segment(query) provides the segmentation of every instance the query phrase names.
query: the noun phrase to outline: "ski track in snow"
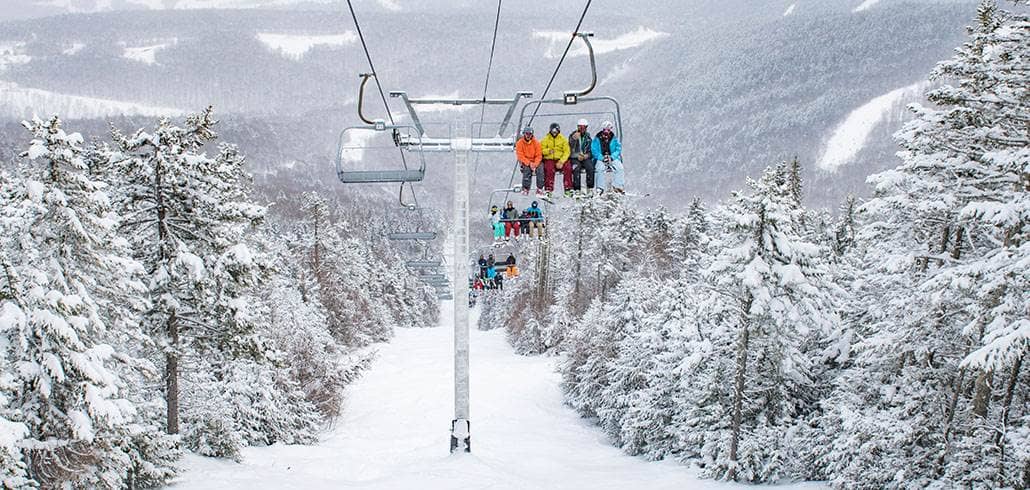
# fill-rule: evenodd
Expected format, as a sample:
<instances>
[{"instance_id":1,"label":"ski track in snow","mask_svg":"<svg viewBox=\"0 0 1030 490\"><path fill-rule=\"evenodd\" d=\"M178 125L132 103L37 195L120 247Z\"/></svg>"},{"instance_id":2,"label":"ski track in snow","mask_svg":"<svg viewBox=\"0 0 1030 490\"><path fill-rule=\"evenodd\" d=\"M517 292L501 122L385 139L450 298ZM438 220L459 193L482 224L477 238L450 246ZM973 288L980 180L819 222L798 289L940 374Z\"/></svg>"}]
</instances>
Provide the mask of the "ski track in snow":
<instances>
[{"instance_id":1,"label":"ski track in snow","mask_svg":"<svg viewBox=\"0 0 1030 490\"><path fill-rule=\"evenodd\" d=\"M879 2L881 0L865 0L852 11L854 12L860 12L868 9Z\"/></svg>"},{"instance_id":2,"label":"ski track in snow","mask_svg":"<svg viewBox=\"0 0 1030 490\"><path fill-rule=\"evenodd\" d=\"M864 146L868 138L877 125L884 121L896 105L907 101L918 96L927 86L927 82L919 82L890 92L872 99L867 103L851 112L844 121L835 128L827 144L825 151L818 161L819 168L832 172L853 160Z\"/></svg>"},{"instance_id":3,"label":"ski track in snow","mask_svg":"<svg viewBox=\"0 0 1030 490\"><path fill-rule=\"evenodd\" d=\"M350 387L342 416L318 445L244 448L242 463L188 455L184 461L185 470L171 488L178 490L332 489L347 488L392 489L631 489L717 489L754 487L697 479L694 470L674 462L650 462L626 455L610 444L598 429L563 405L553 357L522 357L513 353L502 330L484 332L475 329L478 311L472 311L471 354L471 454L449 455L449 431L453 413L453 302L443 302L441 328L399 329L391 343L380 346L377 359L363 377ZM820 484L806 483L777 488L824 488Z\"/></svg>"},{"instance_id":4,"label":"ski track in snow","mask_svg":"<svg viewBox=\"0 0 1030 490\"><path fill-rule=\"evenodd\" d=\"M646 27L640 26L634 31L628 32L613 39L604 39L592 38L591 43L596 54L603 54L616 51L635 48L647 43L671 35L668 33L656 31ZM556 59L560 57L568 42L569 33L558 31L534 31L532 37L548 39L550 43L544 57L551 59ZM575 42L569 52L567 57L588 56L587 47L581 42Z\"/></svg>"},{"instance_id":5,"label":"ski track in snow","mask_svg":"<svg viewBox=\"0 0 1030 490\"><path fill-rule=\"evenodd\" d=\"M0 118L28 119L36 115L43 118L58 114L63 119L78 119L101 118L126 115L157 116L173 116L183 114L181 110L167 107L151 106L115 100L64 94L44 90L21 87L13 83L0 81Z\"/></svg>"},{"instance_id":6,"label":"ski track in snow","mask_svg":"<svg viewBox=\"0 0 1030 490\"><path fill-rule=\"evenodd\" d=\"M792 3L786 10L783 14L784 17L791 15L794 11L796 7L796 3Z\"/></svg>"}]
</instances>

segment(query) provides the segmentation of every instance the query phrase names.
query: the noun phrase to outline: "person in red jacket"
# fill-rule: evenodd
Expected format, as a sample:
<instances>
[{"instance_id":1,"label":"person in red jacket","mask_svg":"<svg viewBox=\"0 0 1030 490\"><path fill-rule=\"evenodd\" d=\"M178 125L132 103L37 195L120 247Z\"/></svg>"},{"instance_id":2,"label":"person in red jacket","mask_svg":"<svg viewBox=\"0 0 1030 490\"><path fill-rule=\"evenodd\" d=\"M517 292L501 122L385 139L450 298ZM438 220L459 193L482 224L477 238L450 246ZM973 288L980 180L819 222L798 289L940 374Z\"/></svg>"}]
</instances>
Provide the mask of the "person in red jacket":
<instances>
[{"instance_id":1,"label":"person in red jacket","mask_svg":"<svg viewBox=\"0 0 1030 490\"><path fill-rule=\"evenodd\" d=\"M536 177L537 196L544 196L543 188L545 179L543 166L541 166L542 157L541 146L540 142L535 138L533 128L527 126L523 131L523 136L516 142L515 149L516 155L521 167L523 177L522 182L522 194L528 196L534 173Z\"/></svg>"}]
</instances>

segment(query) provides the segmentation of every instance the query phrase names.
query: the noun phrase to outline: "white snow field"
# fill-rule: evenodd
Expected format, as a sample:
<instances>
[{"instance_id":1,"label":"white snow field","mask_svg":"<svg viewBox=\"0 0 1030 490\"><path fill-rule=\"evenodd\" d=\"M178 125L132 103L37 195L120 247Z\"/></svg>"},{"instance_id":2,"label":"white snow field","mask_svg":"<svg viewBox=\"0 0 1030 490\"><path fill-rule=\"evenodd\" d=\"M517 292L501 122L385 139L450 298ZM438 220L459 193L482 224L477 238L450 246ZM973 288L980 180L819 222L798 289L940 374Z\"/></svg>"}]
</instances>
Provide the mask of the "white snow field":
<instances>
[{"instance_id":1,"label":"white snow field","mask_svg":"<svg viewBox=\"0 0 1030 490\"><path fill-rule=\"evenodd\" d=\"M185 112L174 108L146 105L123 101L64 94L33 88L21 87L16 84L0 80L0 118L21 119L31 119L34 115L43 118L58 114L64 119L104 118L126 115L157 116L175 116Z\"/></svg>"},{"instance_id":2,"label":"white snow field","mask_svg":"<svg viewBox=\"0 0 1030 490\"><path fill-rule=\"evenodd\" d=\"M628 456L610 444L599 430L563 405L553 358L517 356L508 345L502 330L471 332L471 454L449 454L449 425L453 415L452 301L443 303L441 328L399 329L391 343L380 346L376 361L360 380L350 387L342 416L317 446L276 446L244 449L242 463L189 455L183 460L184 472L171 487L176 490L339 489L346 488L379 489L726 489L746 486L698 479L694 470L673 462L651 462ZM822 488L820 484L806 483L775 488ZM473 326L478 313L473 311Z\"/></svg>"},{"instance_id":3,"label":"white snow field","mask_svg":"<svg viewBox=\"0 0 1030 490\"><path fill-rule=\"evenodd\" d=\"M917 100L928 85L927 82L920 82L894 90L883 95L874 98L865 104L851 112L844 121L835 128L817 165L820 169L832 172L853 160L865 145L870 135L877 126L886 120L896 106Z\"/></svg>"},{"instance_id":4,"label":"white snow field","mask_svg":"<svg viewBox=\"0 0 1030 490\"><path fill-rule=\"evenodd\" d=\"M669 33L657 31L643 26L639 26L636 30L625 33L613 39L591 38L591 42L596 54L603 54L621 50L636 48L653 41L669 36ZM570 34L566 32L556 31L534 31L532 37L547 39L550 43L544 57L550 59L556 59L560 57L568 42ZM582 42L575 42L568 52L568 57L588 56L588 50Z\"/></svg>"},{"instance_id":5,"label":"white snow field","mask_svg":"<svg viewBox=\"0 0 1030 490\"><path fill-rule=\"evenodd\" d=\"M299 60L305 56L312 48L319 46L333 46L337 47L352 44L358 41L358 37L354 31L347 31L340 34L315 35L269 33L257 33L256 38L270 49L279 53L288 59Z\"/></svg>"}]
</instances>

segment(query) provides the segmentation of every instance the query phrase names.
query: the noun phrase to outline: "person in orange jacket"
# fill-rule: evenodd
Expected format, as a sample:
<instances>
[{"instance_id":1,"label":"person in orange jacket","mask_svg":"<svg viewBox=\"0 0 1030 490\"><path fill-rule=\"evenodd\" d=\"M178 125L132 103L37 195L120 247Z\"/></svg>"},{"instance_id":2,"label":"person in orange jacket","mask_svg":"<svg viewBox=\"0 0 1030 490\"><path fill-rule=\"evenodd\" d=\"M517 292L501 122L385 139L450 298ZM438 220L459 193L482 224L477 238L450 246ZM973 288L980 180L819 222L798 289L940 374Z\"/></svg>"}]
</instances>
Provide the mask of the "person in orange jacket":
<instances>
[{"instance_id":1,"label":"person in orange jacket","mask_svg":"<svg viewBox=\"0 0 1030 490\"><path fill-rule=\"evenodd\" d=\"M568 161L570 154L569 144L565 136L561 134L560 125L556 121L550 125L548 134L543 137L540 144L545 176L544 189L549 197L554 190L555 172L563 172L563 190L567 193L571 192L573 186L571 165Z\"/></svg>"},{"instance_id":2,"label":"person in orange jacket","mask_svg":"<svg viewBox=\"0 0 1030 490\"><path fill-rule=\"evenodd\" d=\"M543 196L544 177L544 169L541 165L542 158L541 145L539 141L535 139L533 128L527 126L523 131L523 136L516 142L515 149L516 155L520 165L523 177L522 182L522 194L528 196L534 173L536 176L537 196Z\"/></svg>"}]
</instances>

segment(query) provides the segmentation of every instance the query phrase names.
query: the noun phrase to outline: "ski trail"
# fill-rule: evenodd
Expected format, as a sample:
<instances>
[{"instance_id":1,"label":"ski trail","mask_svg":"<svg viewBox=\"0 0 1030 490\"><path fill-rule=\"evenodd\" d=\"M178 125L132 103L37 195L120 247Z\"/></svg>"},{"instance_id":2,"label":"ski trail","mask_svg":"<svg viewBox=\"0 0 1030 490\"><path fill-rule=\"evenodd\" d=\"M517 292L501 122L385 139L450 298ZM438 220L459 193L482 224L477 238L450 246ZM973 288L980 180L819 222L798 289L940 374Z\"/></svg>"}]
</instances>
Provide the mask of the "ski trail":
<instances>
[{"instance_id":1,"label":"ski trail","mask_svg":"<svg viewBox=\"0 0 1030 490\"><path fill-rule=\"evenodd\" d=\"M453 302L443 303L440 328L397 330L395 339L379 348L378 356L369 371L349 389L343 415L318 445L245 448L243 463L187 455L184 472L172 488L186 490L215 489L336 489L343 488L410 489L462 488L471 489L627 489L735 488L739 485L696 479L694 470L673 462L654 463L625 455L609 444L601 432L563 405L553 357L524 357L513 354L502 331L471 331L471 454L449 454L449 433L453 412ZM472 325L476 324L478 310L473 310Z\"/></svg>"}]
</instances>

